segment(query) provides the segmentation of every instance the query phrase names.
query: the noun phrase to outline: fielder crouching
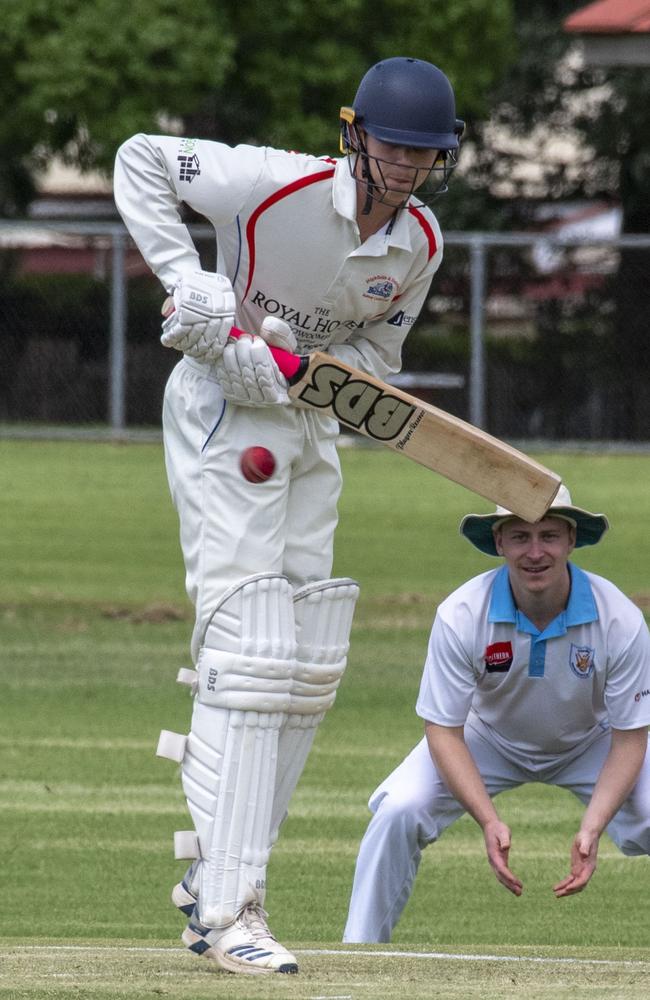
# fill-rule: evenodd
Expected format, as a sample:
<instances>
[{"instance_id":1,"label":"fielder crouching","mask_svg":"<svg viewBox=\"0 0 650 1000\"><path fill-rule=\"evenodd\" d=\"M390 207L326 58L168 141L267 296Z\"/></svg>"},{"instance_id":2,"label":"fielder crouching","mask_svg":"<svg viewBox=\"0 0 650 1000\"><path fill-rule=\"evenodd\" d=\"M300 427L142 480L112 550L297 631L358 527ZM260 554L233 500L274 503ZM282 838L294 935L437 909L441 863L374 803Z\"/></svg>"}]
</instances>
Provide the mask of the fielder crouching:
<instances>
[{"instance_id":1,"label":"fielder crouching","mask_svg":"<svg viewBox=\"0 0 650 1000\"><path fill-rule=\"evenodd\" d=\"M191 654L196 668L180 674L195 690L190 735L162 733L159 752L181 762L183 786L195 829L177 837L177 856L198 855L172 899L190 919L182 938L189 948L235 973L297 972L296 957L274 939L264 913L267 861L320 721L332 703L344 669L357 587L354 581L331 579L340 480L336 420L292 404L269 345L303 355L322 350L378 379L400 370L402 344L420 311L442 257L442 236L428 201L444 191L456 163L463 123L456 117L453 89L443 72L425 61L397 56L376 64L364 75L352 105L340 109L341 158L319 157L248 145L231 146L202 139L139 135L123 143L115 164L115 201L131 235L168 295L161 341L183 355L167 382L163 414L165 460L172 497L178 512L187 590L196 610ZM180 211L184 202L211 222L217 233L217 274L205 272ZM241 475L240 457L251 446L269 450L276 462L273 474L254 484ZM235 325L255 336L229 337Z\"/></svg>"},{"instance_id":2,"label":"fielder crouching","mask_svg":"<svg viewBox=\"0 0 650 1000\"><path fill-rule=\"evenodd\" d=\"M348 942L387 942L410 896L424 848L434 842L466 811L482 829L487 858L498 881L516 896L522 895L523 883L509 867L511 832L500 818L493 799L502 792L533 781L570 789L586 807L570 850L570 872L552 887L558 899L584 890L595 871L600 837L605 829L624 855L650 855L650 755L647 749L650 714L650 635L641 612L614 584L569 562L573 548L597 543L608 527L607 517L575 507L564 485L541 521L531 524L500 508L492 515L467 515L461 523L460 532L484 554L503 557L505 564L469 580L440 604L433 625L416 711L424 721L425 737L370 796L371 819L359 849L344 939Z\"/></svg>"}]
</instances>

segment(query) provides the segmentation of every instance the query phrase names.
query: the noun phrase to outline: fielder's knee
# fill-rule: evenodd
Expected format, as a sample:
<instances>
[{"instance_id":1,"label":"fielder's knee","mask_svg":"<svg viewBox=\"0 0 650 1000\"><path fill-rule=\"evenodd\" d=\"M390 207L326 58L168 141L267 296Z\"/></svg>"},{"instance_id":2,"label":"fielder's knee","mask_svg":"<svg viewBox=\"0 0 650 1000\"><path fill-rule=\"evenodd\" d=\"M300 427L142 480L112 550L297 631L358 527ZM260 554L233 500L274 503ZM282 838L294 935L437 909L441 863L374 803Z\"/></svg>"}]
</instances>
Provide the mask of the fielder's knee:
<instances>
[{"instance_id":1,"label":"fielder's knee","mask_svg":"<svg viewBox=\"0 0 650 1000\"><path fill-rule=\"evenodd\" d=\"M390 840L394 837L404 840L423 849L437 839L442 831L437 825L429 804L425 807L415 789L411 795L411 789L405 788L399 791L395 790L383 792L380 798L371 798L370 807L374 815L371 822L376 831L381 830L386 838Z\"/></svg>"}]
</instances>

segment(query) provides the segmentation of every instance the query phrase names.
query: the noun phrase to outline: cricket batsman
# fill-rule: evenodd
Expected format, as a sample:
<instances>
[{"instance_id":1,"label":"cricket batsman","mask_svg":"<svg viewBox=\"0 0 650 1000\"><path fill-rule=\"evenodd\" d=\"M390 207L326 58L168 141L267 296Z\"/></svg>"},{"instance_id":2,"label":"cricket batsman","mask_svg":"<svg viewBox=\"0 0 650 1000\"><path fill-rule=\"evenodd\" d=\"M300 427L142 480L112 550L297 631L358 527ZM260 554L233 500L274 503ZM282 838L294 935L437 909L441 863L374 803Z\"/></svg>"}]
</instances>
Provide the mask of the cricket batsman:
<instances>
[{"instance_id":1,"label":"cricket batsman","mask_svg":"<svg viewBox=\"0 0 650 1000\"><path fill-rule=\"evenodd\" d=\"M172 300L163 324L162 343L182 355L166 386L163 415L165 459L171 495L179 516L187 591L196 611L191 647L194 670L183 672L195 695L189 734L163 733L158 753L180 760L183 787L195 829L177 837L177 857L195 857L171 898L189 919L182 939L189 949L233 973L297 973L297 959L271 935L264 908L267 862L320 721L331 706L345 667L357 585L352 579L331 579L340 480L336 420L293 405L268 346L305 354L321 349L379 379L400 369L402 343L420 311L442 256L442 236L427 201L445 190L456 161L463 124L456 116L454 93L445 73L427 61L397 56L377 63L364 75L352 104L340 111L341 158L333 159L246 145L234 147L202 139L136 135L119 148L115 170L115 200L131 236ZM217 238L217 273L205 272L180 211L183 202L212 222ZM252 448L272 456L267 470L256 478L242 473L242 455ZM228 338L234 324L251 336Z\"/></svg>"}]
</instances>

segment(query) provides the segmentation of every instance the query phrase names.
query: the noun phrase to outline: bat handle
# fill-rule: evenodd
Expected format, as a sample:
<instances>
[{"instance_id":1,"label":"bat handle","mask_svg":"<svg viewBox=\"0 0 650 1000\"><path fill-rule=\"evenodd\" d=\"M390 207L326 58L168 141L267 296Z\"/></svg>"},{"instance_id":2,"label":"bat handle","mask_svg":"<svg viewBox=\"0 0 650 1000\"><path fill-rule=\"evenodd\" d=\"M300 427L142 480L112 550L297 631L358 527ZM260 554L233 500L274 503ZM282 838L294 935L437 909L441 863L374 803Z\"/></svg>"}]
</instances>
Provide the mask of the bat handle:
<instances>
[{"instance_id":1,"label":"bat handle","mask_svg":"<svg viewBox=\"0 0 650 1000\"><path fill-rule=\"evenodd\" d=\"M303 376L309 364L309 360L308 356L302 356L290 353L281 348L274 347L269 345L270 351L280 371L285 377L290 385L296 384ZM229 333L229 337L236 339L243 335L248 335L244 330L233 326Z\"/></svg>"}]
</instances>

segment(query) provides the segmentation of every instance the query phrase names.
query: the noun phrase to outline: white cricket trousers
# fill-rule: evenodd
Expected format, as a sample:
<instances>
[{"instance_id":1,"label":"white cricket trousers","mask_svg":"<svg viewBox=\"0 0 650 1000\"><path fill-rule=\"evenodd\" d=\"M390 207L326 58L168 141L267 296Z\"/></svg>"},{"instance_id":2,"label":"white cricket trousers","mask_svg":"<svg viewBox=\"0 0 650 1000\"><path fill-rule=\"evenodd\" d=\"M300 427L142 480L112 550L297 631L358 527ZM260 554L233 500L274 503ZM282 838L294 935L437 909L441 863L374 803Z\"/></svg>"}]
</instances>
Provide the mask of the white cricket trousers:
<instances>
[{"instance_id":1,"label":"white cricket trousers","mask_svg":"<svg viewBox=\"0 0 650 1000\"><path fill-rule=\"evenodd\" d=\"M185 567L187 592L197 611L191 651L195 663L208 623L220 597L230 587L255 573L274 572L285 574L294 588L331 576L341 474L336 445L339 425L333 419L293 406L246 407L226 402L209 368L185 357L172 371L165 390L163 413L165 459L171 495L180 518L180 537ZM243 477L238 464L244 448L256 445L268 448L276 458L276 472L265 483L251 484Z\"/></svg>"},{"instance_id":2,"label":"white cricket trousers","mask_svg":"<svg viewBox=\"0 0 650 1000\"><path fill-rule=\"evenodd\" d=\"M411 893L424 848L438 839L447 828L465 812L439 777L424 737L399 766L381 783L369 800L369 807L374 814L363 837L358 854L352 892L343 940L352 943L388 942ZM465 726L465 739L491 797L535 780L571 790L586 806L591 797L594 785L610 746L610 734L606 731L579 756L563 766L561 758L556 758L545 775L533 775L509 761L486 737L481 721L473 715ZM607 833L625 855L650 855L650 750L635 789L607 828Z\"/></svg>"}]
</instances>

